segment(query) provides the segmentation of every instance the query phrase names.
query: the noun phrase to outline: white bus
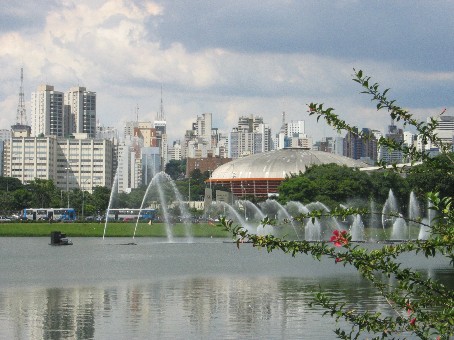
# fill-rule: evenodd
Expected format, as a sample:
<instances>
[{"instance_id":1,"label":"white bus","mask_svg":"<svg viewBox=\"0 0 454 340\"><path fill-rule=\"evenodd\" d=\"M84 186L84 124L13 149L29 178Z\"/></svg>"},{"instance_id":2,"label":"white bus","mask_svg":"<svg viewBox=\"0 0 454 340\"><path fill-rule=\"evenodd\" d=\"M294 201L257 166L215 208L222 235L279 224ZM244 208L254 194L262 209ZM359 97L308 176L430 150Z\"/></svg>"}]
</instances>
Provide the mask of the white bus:
<instances>
[{"instance_id":1,"label":"white bus","mask_svg":"<svg viewBox=\"0 0 454 340\"><path fill-rule=\"evenodd\" d=\"M141 209L124 208L120 209L108 209L108 219L118 221L135 221L138 217L140 211L140 218L138 219L145 220L153 220L156 213L156 209Z\"/></svg>"},{"instance_id":2,"label":"white bus","mask_svg":"<svg viewBox=\"0 0 454 340\"><path fill-rule=\"evenodd\" d=\"M36 221L37 220L50 220L50 219L58 221L58 220L65 221L72 221L76 220L76 213L74 208L25 208L22 213L22 218L24 219Z\"/></svg>"}]
</instances>

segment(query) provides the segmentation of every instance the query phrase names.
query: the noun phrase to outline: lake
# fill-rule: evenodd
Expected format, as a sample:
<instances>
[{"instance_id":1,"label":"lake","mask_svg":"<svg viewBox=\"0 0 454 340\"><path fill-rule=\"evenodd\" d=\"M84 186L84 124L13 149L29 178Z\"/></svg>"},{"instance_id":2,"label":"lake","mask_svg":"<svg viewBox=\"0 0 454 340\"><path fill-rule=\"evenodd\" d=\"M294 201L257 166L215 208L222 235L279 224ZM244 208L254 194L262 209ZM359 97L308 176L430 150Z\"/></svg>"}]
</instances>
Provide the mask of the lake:
<instances>
[{"instance_id":1,"label":"lake","mask_svg":"<svg viewBox=\"0 0 454 340\"><path fill-rule=\"evenodd\" d=\"M320 287L336 298L344 298L358 310L370 310L390 313L389 305L353 270L331 260L317 261L307 256L292 257L279 251L269 254L263 249L254 248L249 244L242 244L238 250L236 244L220 239L196 239L191 244L177 238L173 244L159 238L135 238L136 245L123 245L132 242L132 238L73 238L74 246L48 246L49 238L6 238L0 238L0 339L264 339L335 339L334 328L344 325L327 316L322 316L322 309L308 305ZM403 259L406 264L452 286L454 274L447 261L428 261L420 256L409 256Z\"/></svg>"}]
</instances>

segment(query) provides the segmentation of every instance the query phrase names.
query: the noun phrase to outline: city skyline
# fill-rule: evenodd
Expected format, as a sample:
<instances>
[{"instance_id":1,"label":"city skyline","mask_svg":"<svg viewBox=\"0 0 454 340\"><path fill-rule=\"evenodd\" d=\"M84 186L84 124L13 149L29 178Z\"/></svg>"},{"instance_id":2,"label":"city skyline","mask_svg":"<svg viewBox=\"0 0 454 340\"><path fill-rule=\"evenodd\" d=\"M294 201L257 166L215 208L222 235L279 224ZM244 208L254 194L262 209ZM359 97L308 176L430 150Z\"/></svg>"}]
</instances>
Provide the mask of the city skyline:
<instances>
[{"instance_id":1,"label":"city skyline","mask_svg":"<svg viewBox=\"0 0 454 340\"><path fill-rule=\"evenodd\" d=\"M307 133L316 140L336 135L332 129L308 116L305 104L315 100L333 108L349 122L361 127L384 130L389 123L386 112L376 112L366 96L359 95L360 88L351 81L352 68L362 69L385 88L391 87L390 96L421 119L439 114L446 106L448 116L454 113L454 80L452 20L454 3L433 1L368 3L349 1L303 3L288 1L210 3L200 2L90 1L57 1L41 3L26 0L7 2L0 12L1 25L0 30L2 81L0 88L0 127L6 128L15 123L19 91L20 68L24 67L24 89L27 112L30 116L30 95L40 83L48 83L63 91L77 85L97 92L97 117L104 126L116 126L120 130L139 106L139 120L154 120L160 110L161 86L170 141L181 139L197 115L209 112L213 114L213 126L229 132L240 116L253 114L261 117L273 127L281 125L281 112L286 111L287 121L305 120Z\"/></svg>"}]
</instances>

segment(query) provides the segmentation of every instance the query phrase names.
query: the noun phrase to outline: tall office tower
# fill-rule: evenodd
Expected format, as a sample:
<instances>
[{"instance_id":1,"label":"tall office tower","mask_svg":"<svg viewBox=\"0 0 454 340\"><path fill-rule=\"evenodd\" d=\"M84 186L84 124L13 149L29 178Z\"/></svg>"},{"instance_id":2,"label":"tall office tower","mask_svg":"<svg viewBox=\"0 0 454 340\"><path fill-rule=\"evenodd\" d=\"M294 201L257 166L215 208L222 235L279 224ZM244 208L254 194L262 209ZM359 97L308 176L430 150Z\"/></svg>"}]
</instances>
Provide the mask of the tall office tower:
<instances>
[{"instance_id":1,"label":"tall office tower","mask_svg":"<svg viewBox=\"0 0 454 340\"><path fill-rule=\"evenodd\" d=\"M452 145L453 144L454 136L454 116L440 116L436 117L431 117L438 121L438 126L435 130L434 133L436 133L439 138L442 139L442 142Z\"/></svg>"},{"instance_id":2,"label":"tall office tower","mask_svg":"<svg viewBox=\"0 0 454 340\"><path fill-rule=\"evenodd\" d=\"M197 116L197 120L195 124L194 125L194 129L196 132L196 136L208 144L208 148L211 148L211 144L212 124L212 114L210 113L205 113L201 115L203 116Z\"/></svg>"},{"instance_id":3,"label":"tall office tower","mask_svg":"<svg viewBox=\"0 0 454 340\"><path fill-rule=\"evenodd\" d=\"M260 124L264 123L262 117L250 115L249 117L243 116L238 118L238 123L237 127L239 131L254 132L256 132L259 128Z\"/></svg>"},{"instance_id":4,"label":"tall office tower","mask_svg":"<svg viewBox=\"0 0 454 340\"><path fill-rule=\"evenodd\" d=\"M378 151L377 159L382 160L388 163L402 163L404 160L402 151L398 150L389 149L389 148L385 146L381 146ZM394 121L393 119L388 127L388 132L385 136L385 138L392 140L398 143L404 142L404 137L403 130L394 125Z\"/></svg>"},{"instance_id":5,"label":"tall office tower","mask_svg":"<svg viewBox=\"0 0 454 340\"><path fill-rule=\"evenodd\" d=\"M118 192L123 192L130 193L132 189L139 187L141 184L141 162L140 158L137 158L135 153L134 144L132 140L128 140L118 146L118 150L117 154L118 160L118 166L116 171L118 178Z\"/></svg>"},{"instance_id":6,"label":"tall office tower","mask_svg":"<svg viewBox=\"0 0 454 340\"><path fill-rule=\"evenodd\" d=\"M68 121L66 135L74 133L87 133L90 138L96 138L96 92L87 91L85 87L78 87L72 87L64 96L67 113L66 113Z\"/></svg>"},{"instance_id":7,"label":"tall office tower","mask_svg":"<svg viewBox=\"0 0 454 340\"><path fill-rule=\"evenodd\" d=\"M261 140L260 147L261 145L261 150L258 149L258 144L255 148L255 153L262 152L267 152L271 150L272 148L271 130L268 124L264 124L262 123L258 125L256 132L258 132L257 134Z\"/></svg>"},{"instance_id":8,"label":"tall office tower","mask_svg":"<svg viewBox=\"0 0 454 340\"><path fill-rule=\"evenodd\" d=\"M228 157L233 159L253 154L269 151L272 144L271 135L271 131L268 125L264 123L262 117L250 115L249 117L243 116L238 119L238 124L236 128L232 129L228 136Z\"/></svg>"},{"instance_id":9,"label":"tall office tower","mask_svg":"<svg viewBox=\"0 0 454 340\"><path fill-rule=\"evenodd\" d=\"M287 136L290 137L300 137L300 135L304 135L305 133L305 122L303 121L292 121L286 124L287 131Z\"/></svg>"},{"instance_id":10,"label":"tall office tower","mask_svg":"<svg viewBox=\"0 0 454 340\"><path fill-rule=\"evenodd\" d=\"M54 86L48 85L39 85L36 92L33 92L31 98L32 136L38 136L42 135L46 136L50 135L60 137L64 136L64 132L65 128L64 123L64 95L62 92L54 91Z\"/></svg>"}]
</instances>

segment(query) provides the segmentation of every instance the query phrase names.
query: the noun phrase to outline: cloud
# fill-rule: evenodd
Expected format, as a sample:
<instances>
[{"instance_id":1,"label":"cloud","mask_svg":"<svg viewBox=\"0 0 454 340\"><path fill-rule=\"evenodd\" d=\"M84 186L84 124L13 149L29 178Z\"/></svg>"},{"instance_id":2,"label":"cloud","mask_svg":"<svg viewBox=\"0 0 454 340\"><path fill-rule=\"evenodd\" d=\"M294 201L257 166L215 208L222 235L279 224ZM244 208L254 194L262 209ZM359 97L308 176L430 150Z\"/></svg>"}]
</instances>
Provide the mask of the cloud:
<instances>
[{"instance_id":1,"label":"cloud","mask_svg":"<svg viewBox=\"0 0 454 340\"><path fill-rule=\"evenodd\" d=\"M368 97L358 95L360 89L351 79L354 67L363 69L384 87L391 87L390 93L405 107L430 112L441 106L454 107L454 97L452 90L454 84L453 51L447 47L453 45L452 24L453 5L446 2L417 1L411 3L401 2L392 7L388 1L369 3L359 1L315 2L258 0L221 2L211 1L165 1L87 0L73 1L68 0L41 3L13 1L0 16L8 19L0 28L0 65L3 71L0 86L0 122L4 128L14 123L19 85L20 67L24 67L26 100L39 83L54 84L57 90L64 91L77 84L97 93L97 114L101 124L114 125L122 132L122 122L133 119L137 104L140 119L153 120L159 108L162 85L170 139L181 139L196 117L205 112L213 113L213 123L225 133L234 127L240 115L260 114L276 133L281 124L283 110L290 120L305 119L307 130L315 139L332 134L332 130L324 125L316 125L315 118L307 116L305 105L310 102L323 102L346 115L345 119L358 126L384 129L388 123L386 115L375 113Z\"/></svg>"}]
</instances>

